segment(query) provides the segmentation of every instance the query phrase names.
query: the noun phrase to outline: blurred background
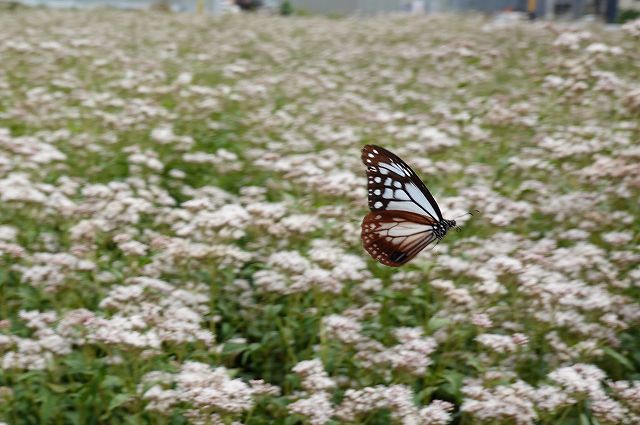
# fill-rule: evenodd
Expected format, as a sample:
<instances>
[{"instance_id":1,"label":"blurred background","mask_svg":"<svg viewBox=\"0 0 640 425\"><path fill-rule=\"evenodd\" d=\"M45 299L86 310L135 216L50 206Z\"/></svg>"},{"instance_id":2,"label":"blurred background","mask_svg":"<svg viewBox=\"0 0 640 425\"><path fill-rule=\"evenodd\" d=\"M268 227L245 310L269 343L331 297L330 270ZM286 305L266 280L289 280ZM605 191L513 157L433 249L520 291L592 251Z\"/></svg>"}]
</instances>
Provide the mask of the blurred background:
<instances>
[{"instance_id":1,"label":"blurred background","mask_svg":"<svg viewBox=\"0 0 640 425\"><path fill-rule=\"evenodd\" d=\"M640 425L640 34L640 0L0 0L0 424L315 425ZM367 212L367 181L360 151L365 144L384 146L405 160L431 191L446 219L456 219L461 228L399 269L377 263L362 247L361 224Z\"/></svg>"},{"instance_id":2,"label":"blurred background","mask_svg":"<svg viewBox=\"0 0 640 425\"><path fill-rule=\"evenodd\" d=\"M525 14L530 18L561 19L602 19L609 23L623 22L640 16L640 0L409 0L238 0L0 0L0 3L67 8L81 8L103 6L130 9L161 9L184 12L219 14L244 10L254 11L258 10L274 13L324 14L329 15L367 15L398 12L423 13L466 12L470 11L491 14L514 12Z\"/></svg>"}]
</instances>

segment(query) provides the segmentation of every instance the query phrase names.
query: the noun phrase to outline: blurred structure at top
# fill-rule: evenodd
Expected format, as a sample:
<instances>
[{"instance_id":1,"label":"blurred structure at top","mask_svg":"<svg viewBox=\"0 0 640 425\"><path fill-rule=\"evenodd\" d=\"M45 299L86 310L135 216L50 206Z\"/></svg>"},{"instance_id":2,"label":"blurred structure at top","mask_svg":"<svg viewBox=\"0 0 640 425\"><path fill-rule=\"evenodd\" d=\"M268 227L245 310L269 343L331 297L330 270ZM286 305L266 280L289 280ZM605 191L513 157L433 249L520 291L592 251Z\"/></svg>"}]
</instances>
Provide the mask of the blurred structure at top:
<instances>
[{"instance_id":1,"label":"blurred structure at top","mask_svg":"<svg viewBox=\"0 0 640 425\"><path fill-rule=\"evenodd\" d=\"M263 4L262 0L235 0L234 4L242 10L249 11L253 11L258 9L263 6Z\"/></svg>"},{"instance_id":2,"label":"blurred structure at top","mask_svg":"<svg viewBox=\"0 0 640 425\"><path fill-rule=\"evenodd\" d=\"M402 10L416 12L437 13L474 11L492 14L497 14L501 12L521 12L537 18L556 19L579 19L587 16L594 17L599 16L609 22L615 22L619 9L635 9L640 10L640 0L412 0L292 0L292 4L297 9L314 13L335 14L373 14L391 12Z\"/></svg>"},{"instance_id":3,"label":"blurred structure at top","mask_svg":"<svg viewBox=\"0 0 640 425\"><path fill-rule=\"evenodd\" d=\"M462 12L473 11L491 14L497 14L505 12L519 12L528 14L532 18L559 19L580 19L584 17L596 18L600 17L608 22L616 22L619 10L626 11L640 10L640 0L288 0L288 5L293 10L304 13L312 13L332 15L370 15L399 12L428 13ZM135 9L158 8L179 12L204 12L214 14L244 10L251 11L261 9L276 11L280 9L284 0L0 0L5 2L9 1L33 6L72 7L78 8L104 6Z\"/></svg>"},{"instance_id":4,"label":"blurred structure at top","mask_svg":"<svg viewBox=\"0 0 640 425\"><path fill-rule=\"evenodd\" d=\"M177 12L203 12L211 14L217 14L240 11L242 7L236 4L236 0L0 0L0 2L11 2L18 3L30 6L43 6L61 8L81 8L104 7L111 7L123 9L156 9Z\"/></svg>"}]
</instances>

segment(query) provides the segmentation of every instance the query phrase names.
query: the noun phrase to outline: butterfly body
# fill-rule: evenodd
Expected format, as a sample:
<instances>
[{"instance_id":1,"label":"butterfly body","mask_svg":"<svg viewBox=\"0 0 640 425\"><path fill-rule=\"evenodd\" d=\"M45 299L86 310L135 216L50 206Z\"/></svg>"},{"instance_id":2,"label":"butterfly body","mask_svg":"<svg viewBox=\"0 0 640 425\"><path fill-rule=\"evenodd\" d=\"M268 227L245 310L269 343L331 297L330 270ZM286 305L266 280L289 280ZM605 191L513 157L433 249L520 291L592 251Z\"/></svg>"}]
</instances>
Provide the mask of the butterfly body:
<instances>
[{"instance_id":1,"label":"butterfly body","mask_svg":"<svg viewBox=\"0 0 640 425\"><path fill-rule=\"evenodd\" d=\"M373 145L366 145L362 151L362 160L367 168L369 207L371 211L363 220L361 234L364 247L371 256L383 264L396 267L406 263L431 243L441 240L451 228L456 226L455 220L444 219L437 203L424 184L407 164L394 154L383 148Z\"/></svg>"},{"instance_id":2,"label":"butterfly body","mask_svg":"<svg viewBox=\"0 0 640 425\"><path fill-rule=\"evenodd\" d=\"M432 226L434 234L439 240L443 238L447 234L448 230L456 226L456 221L454 220L443 220L442 222L438 222L438 223Z\"/></svg>"}]
</instances>

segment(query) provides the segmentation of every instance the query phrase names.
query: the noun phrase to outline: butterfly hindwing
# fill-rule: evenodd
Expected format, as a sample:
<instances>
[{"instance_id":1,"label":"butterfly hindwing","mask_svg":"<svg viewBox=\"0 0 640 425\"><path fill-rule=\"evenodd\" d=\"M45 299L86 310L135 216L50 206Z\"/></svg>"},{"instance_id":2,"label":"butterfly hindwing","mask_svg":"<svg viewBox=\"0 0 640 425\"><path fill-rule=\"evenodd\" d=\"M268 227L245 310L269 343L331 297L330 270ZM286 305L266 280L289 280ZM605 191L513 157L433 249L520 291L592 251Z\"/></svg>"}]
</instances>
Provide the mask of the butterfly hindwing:
<instances>
[{"instance_id":1,"label":"butterfly hindwing","mask_svg":"<svg viewBox=\"0 0 640 425\"><path fill-rule=\"evenodd\" d=\"M373 211L366 215L362 223L362 239L364 247L371 256L384 265L396 267L409 261L428 245L437 240L432 227L436 222L428 216L405 211Z\"/></svg>"},{"instance_id":2,"label":"butterfly hindwing","mask_svg":"<svg viewBox=\"0 0 640 425\"><path fill-rule=\"evenodd\" d=\"M424 184L407 164L394 154L383 148L373 145L366 145L362 150L362 160L367 168L369 207L371 211L387 211L391 210L411 212L416 214L427 215L440 222L443 218L440 210L435 200Z\"/></svg>"}]
</instances>

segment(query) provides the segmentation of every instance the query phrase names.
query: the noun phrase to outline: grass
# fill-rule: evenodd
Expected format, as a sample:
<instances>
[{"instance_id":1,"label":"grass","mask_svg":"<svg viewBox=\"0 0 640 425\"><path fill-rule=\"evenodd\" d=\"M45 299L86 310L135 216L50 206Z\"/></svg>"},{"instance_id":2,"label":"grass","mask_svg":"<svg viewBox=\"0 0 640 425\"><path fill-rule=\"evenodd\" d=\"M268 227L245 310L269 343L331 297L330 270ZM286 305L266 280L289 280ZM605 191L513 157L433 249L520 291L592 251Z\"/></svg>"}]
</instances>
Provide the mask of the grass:
<instances>
[{"instance_id":1,"label":"grass","mask_svg":"<svg viewBox=\"0 0 640 425\"><path fill-rule=\"evenodd\" d=\"M148 12L15 10L0 15L0 130L0 217L0 420L12 424L156 424L217 423L274 424L325 423L313 417L327 411L328 423L581 424L632 423L639 418L639 396L619 391L620 382L640 380L638 204L637 148L640 134L637 86L640 57L633 34L584 26L519 22L502 26L476 16L347 18L232 16L216 18ZM359 225L366 211L365 177L358 150L369 142L389 147L414 167L441 204L447 218L471 209L482 211L439 244L399 270L379 265L361 248ZM192 361L223 371L225 378L185 373ZM373 400L380 389L408 388L409 399ZM279 387L279 393L245 392L253 379ZM582 389L556 375L570 368L591 386ZM295 367L316 358L324 369L310 378ZM438 409L436 399L452 403L443 420L421 408ZM486 335L508 337L507 348L481 342ZM589 31L588 38L564 45L561 35ZM595 42L622 50L593 53L586 48ZM310 414L294 406L326 395L326 404L311 402ZM350 322L357 330L331 328L331 318ZM366 390L360 405L348 405L349 393ZM156 128L172 128L168 140L153 137ZM549 407L542 390L550 388L559 402ZM198 163L183 154L212 154ZM548 76L561 77L564 86L551 86ZM418 333L406 342L401 334L408 329ZM486 315L492 323L482 326L478 315Z\"/></svg>"}]
</instances>

